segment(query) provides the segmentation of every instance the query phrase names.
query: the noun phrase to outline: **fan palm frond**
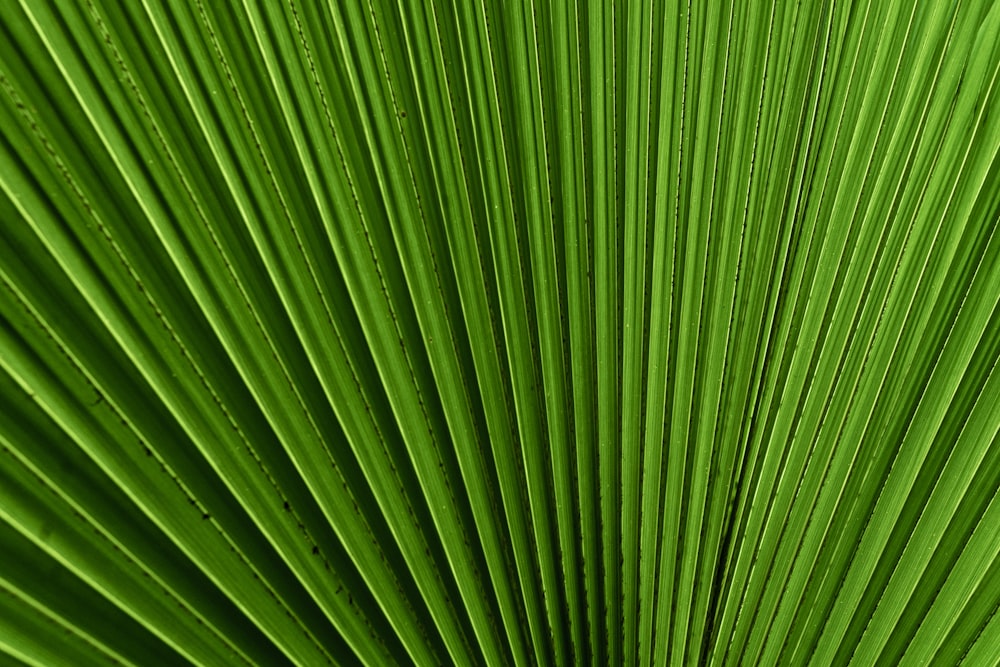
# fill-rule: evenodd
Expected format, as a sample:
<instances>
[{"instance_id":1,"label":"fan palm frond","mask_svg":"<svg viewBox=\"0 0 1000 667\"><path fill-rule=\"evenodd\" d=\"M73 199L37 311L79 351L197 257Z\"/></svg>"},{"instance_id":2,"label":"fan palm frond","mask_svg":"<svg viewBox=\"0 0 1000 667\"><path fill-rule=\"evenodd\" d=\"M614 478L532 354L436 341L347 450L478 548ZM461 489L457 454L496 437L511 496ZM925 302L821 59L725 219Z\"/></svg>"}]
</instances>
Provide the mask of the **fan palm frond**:
<instances>
[{"instance_id":1,"label":"fan palm frond","mask_svg":"<svg viewBox=\"0 0 1000 667\"><path fill-rule=\"evenodd\" d=\"M1000 665L1000 112L1000 5L992 0L776 2L411 1L3 0L0 13L0 657L14 665L606 664L611 665Z\"/></svg>"}]
</instances>

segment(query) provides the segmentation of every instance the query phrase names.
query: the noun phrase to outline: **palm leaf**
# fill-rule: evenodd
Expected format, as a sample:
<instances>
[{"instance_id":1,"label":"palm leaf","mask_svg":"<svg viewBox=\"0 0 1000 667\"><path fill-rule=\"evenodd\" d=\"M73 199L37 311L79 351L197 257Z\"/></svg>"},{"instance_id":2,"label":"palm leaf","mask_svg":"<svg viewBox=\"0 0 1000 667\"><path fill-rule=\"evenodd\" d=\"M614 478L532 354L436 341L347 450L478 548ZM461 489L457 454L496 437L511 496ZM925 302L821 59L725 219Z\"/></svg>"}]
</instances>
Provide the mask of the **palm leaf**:
<instances>
[{"instance_id":1,"label":"palm leaf","mask_svg":"<svg viewBox=\"0 0 1000 667\"><path fill-rule=\"evenodd\" d=\"M600 664L1000 664L1000 158L1000 5L989 0L790 3L580 2L414 2L9 0L0 5L0 653L6 665Z\"/></svg>"}]
</instances>

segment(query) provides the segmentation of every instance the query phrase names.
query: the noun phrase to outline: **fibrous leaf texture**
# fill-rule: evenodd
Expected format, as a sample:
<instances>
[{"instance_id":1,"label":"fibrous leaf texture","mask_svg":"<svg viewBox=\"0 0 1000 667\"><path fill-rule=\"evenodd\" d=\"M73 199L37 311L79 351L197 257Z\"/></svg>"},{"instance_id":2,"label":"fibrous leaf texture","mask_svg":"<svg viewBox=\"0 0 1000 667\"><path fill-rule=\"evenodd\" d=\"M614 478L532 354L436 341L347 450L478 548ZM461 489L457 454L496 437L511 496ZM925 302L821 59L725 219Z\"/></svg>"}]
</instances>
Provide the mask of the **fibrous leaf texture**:
<instances>
[{"instance_id":1,"label":"fibrous leaf texture","mask_svg":"<svg viewBox=\"0 0 1000 667\"><path fill-rule=\"evenodd\" d=\"M0 0L0 664L47 666L132 665L971 665L1000 665L1000 4L994 0L719 0Z\"/></svg>"}]
</instances>

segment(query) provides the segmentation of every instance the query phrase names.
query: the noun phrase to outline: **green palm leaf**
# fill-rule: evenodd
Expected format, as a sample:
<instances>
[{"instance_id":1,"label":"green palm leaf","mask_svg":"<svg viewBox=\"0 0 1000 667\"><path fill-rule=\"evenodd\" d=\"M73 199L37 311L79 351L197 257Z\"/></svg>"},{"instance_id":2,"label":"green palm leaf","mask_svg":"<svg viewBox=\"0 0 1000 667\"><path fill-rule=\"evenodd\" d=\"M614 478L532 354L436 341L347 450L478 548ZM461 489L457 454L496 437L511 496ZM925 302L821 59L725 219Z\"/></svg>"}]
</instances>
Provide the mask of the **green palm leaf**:
<instances>
[{"instance_id":1,"label":"green palm leaf","mask_svg":"<svg viewBox=\"0 0 1000 667\"><path fill-rule=\"evenodd\" d=\"M634 664L1000 665L1000 105L1000 4L989 0L790 3L353 1L5 0L0 10L0 659L13 665Z\"/></svg>"}]
</instances>

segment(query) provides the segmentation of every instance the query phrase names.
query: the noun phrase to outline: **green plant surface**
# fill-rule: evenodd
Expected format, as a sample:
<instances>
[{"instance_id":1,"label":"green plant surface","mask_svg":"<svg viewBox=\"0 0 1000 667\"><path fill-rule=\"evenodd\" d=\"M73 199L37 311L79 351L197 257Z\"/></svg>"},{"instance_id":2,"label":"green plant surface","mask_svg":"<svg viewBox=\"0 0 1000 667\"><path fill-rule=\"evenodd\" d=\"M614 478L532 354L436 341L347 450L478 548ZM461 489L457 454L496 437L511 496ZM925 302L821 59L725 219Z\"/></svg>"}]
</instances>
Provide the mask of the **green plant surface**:
<instances>
[{"instance_id":1,"label":"green plant surface","mask_svg":"<svg viewBox=\"0 0 1000 667\"><path fill-rule=\"evenodd\" d=\"M993 0L752 2L525 0L0 0L0 665L164 665L1000 665L1000 3Z\"/></svg>"}]
</instances>

